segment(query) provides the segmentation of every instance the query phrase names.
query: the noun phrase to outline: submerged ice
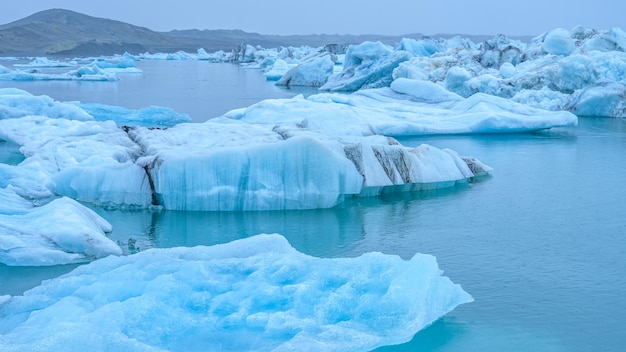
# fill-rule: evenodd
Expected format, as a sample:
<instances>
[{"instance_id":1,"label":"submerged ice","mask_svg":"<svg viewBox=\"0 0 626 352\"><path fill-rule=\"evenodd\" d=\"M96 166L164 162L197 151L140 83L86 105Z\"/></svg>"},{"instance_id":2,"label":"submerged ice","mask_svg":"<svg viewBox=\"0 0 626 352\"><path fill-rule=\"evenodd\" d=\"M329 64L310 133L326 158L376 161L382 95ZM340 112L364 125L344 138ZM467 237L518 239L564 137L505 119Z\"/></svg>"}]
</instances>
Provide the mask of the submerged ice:
<instances>
[{"instance_id":1,"label":"submerged ice","mask_svg":"<svg viewBox=\"0 0 626 352\"><path fill-rule=\"evenodd\" d=\"M443 276L434 257L418 253L409 260L378 253L368 253L356 258L322 259L308 256L297 251L280 235L259 235L227 244L208 247L153 249L130 256L105 258L81 267L62 277L48 281L20 296L0 298L0 349L4 351L38 350L43 345L48 350L83 350L86 345L97 345L108 351L146 351L150 350L221 351L367 351L381 346L408 342L415 333L472 298L462 288Z\"/></svg>"}]
</instances>

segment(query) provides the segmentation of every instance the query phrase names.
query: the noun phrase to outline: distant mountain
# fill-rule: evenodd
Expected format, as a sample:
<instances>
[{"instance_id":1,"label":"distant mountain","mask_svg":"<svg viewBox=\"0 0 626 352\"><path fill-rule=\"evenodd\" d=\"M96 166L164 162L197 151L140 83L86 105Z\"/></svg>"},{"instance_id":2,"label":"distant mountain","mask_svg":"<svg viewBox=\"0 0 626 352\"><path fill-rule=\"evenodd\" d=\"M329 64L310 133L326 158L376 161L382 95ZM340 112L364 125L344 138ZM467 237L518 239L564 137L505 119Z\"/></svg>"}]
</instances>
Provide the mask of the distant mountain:
<instances>
[{"instance_id":1,"label":"distant mountain","mask_svg":"<svg viewBox=\"0 0 626 352\"><path fill-rule=\"evenodd\" d=\"M149 52L173 52L181 50L193 52L200 48L213 52L219 50L230 51L237 48L242 44L258 45L268 48L284 46L321 46L329 44L345 45L378 40L388 44L396 43L404 37L421 38L422 34L414 34L399 36L365 35L294 35L288 36L264 35L236 30L176 30L168 32L156 32L149 29L114 20L94 17L63 9L52 9L39 12L25 18L0 26L0 56L90 56L120 54L127 52L134 54Z\"/></svg>"},{"instance_id":2,"label":"distant mountain","mask_svg":"<svg viewBox=\"0 0 626 352\"><path fill-rule=\"evenodd\" d=\"M177 47L178 43L166 36L148 29L113 20L93 17L71 11L60 9L53 9L36 13L23 19L0 26L0 55L85 55L122 53L126 51L134 52L173 49Z\"/></svg>"}]
</instances>

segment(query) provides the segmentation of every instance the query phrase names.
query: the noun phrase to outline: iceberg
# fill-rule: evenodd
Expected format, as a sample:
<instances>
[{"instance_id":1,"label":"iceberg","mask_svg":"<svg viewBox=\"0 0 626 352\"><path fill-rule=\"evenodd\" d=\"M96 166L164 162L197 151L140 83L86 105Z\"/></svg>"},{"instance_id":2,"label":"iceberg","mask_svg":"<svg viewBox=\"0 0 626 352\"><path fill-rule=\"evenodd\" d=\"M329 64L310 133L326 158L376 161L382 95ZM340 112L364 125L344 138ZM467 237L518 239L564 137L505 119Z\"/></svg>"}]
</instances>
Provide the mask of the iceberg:
<instances>
[{"instance_id":1,"label":"iceberg","mask_svg":"<svg viewBox=\"0 0 626 352\"><path fill-rule=\"evenodd\" d=\"M77 106L88 114L92 116L95 121L115 121L118 126L141 126L154 128L161 127L169 127L181 123L191 121L191 117L187 114L177 112L170 108L155 106L151 106L140 109L130 109L122 107L95 103L70 103Z\"/></svg>"},{"instance_id":2,"label":"iceberg","mask_svg":"<svg viewBox=\"0 0 626 352\"><path fill-rule=\"evenodd\" d=\"M277 59L264 73L264 75L268 81L276 81L280 79L291 67L286 61L281 59Z\"/></svg>"},{"instance_id":3,"label":"iceberg","mask_svg":"<svg viewBox=\"0 0 626 352\"><path fill-rule=\"evenodd\" d=\"M319 87L319 91L342 92L353 92L364 89L389 87L394 80L401 78L433 82L452 92L467 98L476 93L482 93L501 97L534 107L553 111L567 110L581 116L595 116L626 117L624 111L618 107L606 109L600 104L589 104L579 96L587 94L605 94L611 102L619 100L626 92L616 88L626 84L626 32L618 28L602 31L577 27L571 30L556 28L538 36L528 43L510 39L502 34L480 43L458 37L437 40L425 38L419 40L404 38L394 48L378 42L367 42L349 46L344 58L333 60L334 67L330 63L331 52L321 48L313 55L295 57L289 64L296 64L277 81L278 85ZM268 56L256 57L256 53L269 51L253 48L254 52L246 59L249 66L268 65ZM582 93L584 89L595 93ZM298 51L290 48L290 52Z\"/></svg>"},{"instance_id":4,"label":"iceberg","mask_svg":"<svg viewBox=\"0 0 626 352\"><path fill-rule=\"evenodd\" d=\"M52 118L61 118L70 120L87 121L95 120L100 121L114 121L120 126L168 127L183 122L189 122L192 118L186 114L178 113L169 108L154 106L138 109L129 109L122 107L94 103L88 104L83 104L79 102L58 102L47 96L34 96L26 91L14 88L0 88L0 119L16 118L34 115Z\"/></svg>"},{"instance_id":5,"label":"iceberg","mask_svg":"<svg viewBox=\"0 0 626 352\"><path fill-rule=\"evenodd\" d=\"M36 206L7 188L0 188L0 199L2 203L0 207L0 263L11 266L43 266L85 262L110 255L122 255L122 250L118 245L106 237L105 233L111 231L112 227L108 222L75 201L65 197L59 198L40 206Z\"/></svg>"},{"instance_id":6,"label":"iceberg","mask_svg":"<svg viewBox=\"0 0 626 352\"><path fill-rule=\"evenodd\" d=\"M329 53L322 53L306 60L291 68L287 71L283 73L276 83L277 85L284 86L308 86L319 87L325 84L334 72L336 57L333 61L333 55Z\"/></svg>"},{"instance_id":7,"label":"iceberg","mask_svg":"<svg viewBox=\"0 0 626 352\"><path fill-rule=\"evenodd\" d=\"M61 277L47 281L19 296L0 296L0 315L4 318L0 328L0 349L4 351L38 350L42 346L50 350L81 350L88 345L114 351L152 351L156 350L215 351L367 351L382 346L407 342L415 334L461 304L472 302L472 297L442 274L433 255L417 254L408 260L379 253L367 253L356 258L316 258L297 252L281 235L258 235L249 238L211 247L152 249L128 256L110 256L80 267Z\"/></svg>"},{"instance_id":8,"label":"iceberg","mask_svg":"<svg viewBox=\"0 0 626 352\"><path fill-rule=\"evenodd\" d=\"M346 53L344 67L340 74L331 76L326 83L318 89L325 91L345 91L352 92L360 89L384 87L389 86L392 80L392 72L401 63L409 60L412 56L409 52L401 50L394 51L380 42L363 42L365 43L349 47Z\"/></svg>"},{"instance_id":9,"label":"iceberg","mask_svg":"<svg viewBox=\"0 0 626 352\"><path fill-rule=\"evenodd\" d=\"M27 157L19 166L32 172L45 174L45 184L54 194L66 196L77 200L102 205L148 207L151 203L151 194L146 175L143 169L133 162L141 153L139 146L129 139L126 133L112 121L101 122L68 120L60 118L54 119L41 116L26 116L21 118L0 120L0 139L7 140L20 145L20 151Z\"/></svg>"},{"instance_id":10,"label":"iceberg","mask_svg":"<svg viewBox=\"0 0 626 352\"><path fill-rule=\"evenodd\" d=\"M105 68L98 67L98 63L93 63L64 73L44 73L36 68L31 69L26 71L22 70L10 70L3 66L0 66L0 80L23 81L50 81L54 80L67 81L117 81L118 79L116 72L141 72L134 68L121 69Z\"/></svg>"},{"instance_id":11,"label":"iceberg","mask_svg":"<svg viewBox=\"0 0 626 352\"><path fill-rule=\"evenodd\" d=\"M294 124L348 141L349 137L380 135L396 137L436 134L480 133L519 133L557 127L576 126L578 119L572 113L564 111L548 111L528 106L495 96L480 93L464 98L445 89L433 82L399 78L387 88L361 90L351 94L323 93L310 96L306 98L302 96L290 99L277 99L262 101L247 108L231 111L225 116L254 124L270 125L279 124Z\"/></svg>"},{"instance_id":12,"label":"iceberg","mask_svg":"<svg viewBox=\"0 0 626 352\"><path fill-rule=\"evenodd\" d=\"M25 64L13 64L14 67L29 68L55 68L72 67L76 66L76 62L63 62L56 60L51 60L45 57L38 57L29 63Z\"/></svg>"},{"instance_id":13,"label":"iceberg","mask_svg":"<svg viewBox=\"0 0 626 352\"><path fill-rule=\"evenodd\" d=\"M626 64L626 34L620 29L605 31L588 30L580 27L569 30L558 28L536 37L529 44L498 36L479 45L447 45L448 49L428 56L417 56L401 63L393 73L393 79L402 78L432 81L461 96L468 97L476 93L484 93L502 97L535 107L553 110L568 110L580 116L590 115L595 116L624 117L624 110L612 103L608 109L601 104L588 104L582 95L605 95L610 102L619 100L626 92L618 88L625 83L624 75Z\"/></svg>"},{"instance_id":14,"label":"iceberg","mask_svg":"<svg viewBox=\"0 0 626 352\"><path fill-rule=\"evenodd\" d=\"M55 101L51 98L47 96L35 96L26 91L14 88L0 88L0 119L17 118L32 115L46 116L52 118L62 118L82 121L93 120L93 117L83 110L75 106Z\"/></svg>"}]
</instances>

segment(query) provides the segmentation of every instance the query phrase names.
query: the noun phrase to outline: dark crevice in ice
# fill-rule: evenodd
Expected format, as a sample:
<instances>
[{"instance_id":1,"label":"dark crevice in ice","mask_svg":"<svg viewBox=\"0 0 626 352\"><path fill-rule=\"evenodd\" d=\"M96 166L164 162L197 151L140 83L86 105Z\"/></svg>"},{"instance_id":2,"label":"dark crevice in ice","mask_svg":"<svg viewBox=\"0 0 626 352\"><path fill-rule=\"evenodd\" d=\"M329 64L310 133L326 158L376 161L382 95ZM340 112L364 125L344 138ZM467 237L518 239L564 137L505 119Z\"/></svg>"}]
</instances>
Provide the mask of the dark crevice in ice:
<instances>
[{"instance_id":1,"label":"dark crevice in ice","mask_svg":"<svg viewBox=\"0 0 626 352\"><path fill-rule=\"evenodd\" d=\"M154 180L151 171L155 164L156 159L142 165L138 164L140 166L144 169L149 185L151 192L151 205L156 206L161 205L159 200L158 193L156 192ZM134 130L134 127L128 126L121 126L122 130L126 132L130 140L137 144L140 148L141 152L135 160L135 163L141 156L146 156L145 149L134 137L133 139L133 134L128 132Z\"/></svg>"}]
</instances>

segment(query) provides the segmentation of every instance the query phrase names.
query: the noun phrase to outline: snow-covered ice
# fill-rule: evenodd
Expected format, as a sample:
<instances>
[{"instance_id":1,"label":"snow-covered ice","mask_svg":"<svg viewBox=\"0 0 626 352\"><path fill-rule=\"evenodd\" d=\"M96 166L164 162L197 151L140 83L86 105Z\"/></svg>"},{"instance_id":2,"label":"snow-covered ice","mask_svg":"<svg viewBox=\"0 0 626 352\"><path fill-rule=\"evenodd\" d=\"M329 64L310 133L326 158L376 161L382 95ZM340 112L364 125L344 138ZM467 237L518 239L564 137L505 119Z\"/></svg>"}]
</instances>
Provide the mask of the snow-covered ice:
<instances>
[{"instance_id":1,"label":"snow-covered ice","mask_svg":"<svg viewBox=\"0 0 626 352\"><path fill-rule=\"evenodd\" d=\"M259 235L225 244L207 247L152 249L129 256L105 258L83 266L61 277L48 281L20 296L0 297L0 349L4 351L47 350L82 350L86 346L98 346L107 351L154 351L159 350L214 351L368 351L381 346L408 342L416 332L426 327L461 304L473 301L472 297L442 274L434 257L419 253L409 260L379 253L368 253L356 258L320 259L297 252L281 235Z\"/></svg>"}]
</instances>

